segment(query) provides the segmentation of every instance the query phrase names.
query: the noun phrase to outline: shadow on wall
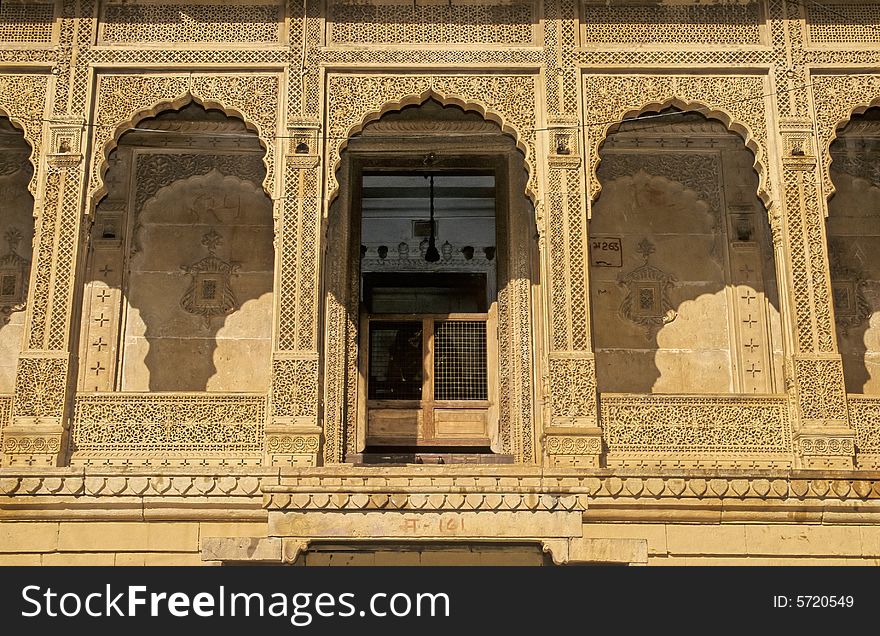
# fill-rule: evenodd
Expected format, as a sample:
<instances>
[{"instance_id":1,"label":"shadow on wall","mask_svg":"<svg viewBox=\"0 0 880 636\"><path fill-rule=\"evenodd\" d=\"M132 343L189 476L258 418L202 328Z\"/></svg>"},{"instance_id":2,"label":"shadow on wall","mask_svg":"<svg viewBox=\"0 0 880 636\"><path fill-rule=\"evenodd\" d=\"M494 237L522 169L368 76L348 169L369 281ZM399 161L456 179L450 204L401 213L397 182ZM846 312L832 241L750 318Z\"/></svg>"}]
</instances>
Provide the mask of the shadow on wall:
<instances>
[{"instance_id":1,"label":"shadow on wall","mask_svg":"<svg viewBox=\"0 0 880 636\"><path fill-rule=\"evenodd\" d=\"M121 199L126 213L120 224L125 238L120 241L96 241L90 264L94 292L110 281L106 277L108 262L121 265L125 277L114 285L122 291L119 307L118 389L128 391L267 391L270 373L274 267L272 203L260 185L265 174L259 140L240 120L192 104L140 123L137 130L124 134L112 156L107 176L108 194L95 211L97 232ZM91 343L97 334L89 333Z\"/></svg>"},{"instance_id":2,"label":"shadow on wall","mask_svg":"<svg viewBox=\"0 0 880 636\"><path fill-rule=\"evenodd\" d=\"M594 206L590 224L591 290L598 391L626 393L772 393L778 390L775 379L781 376L781 344L774 260L766 211L756 195L758 182L753 166L754 157L738 136L703 115L668 110L668 117L624 123L604 141L598 172L604 190Z\"/></svg>"},{"instance_id":3,"label":"shadow on wall","mask_svg":"<svg viewBox=\"0 0 880 636\"><path fill-rule=\"evenodd\" d=\"M871 108L861 115L854 116L840 131L830 150L832 156L831 175L836 191L828 205L827 236L838 347L843 359L846 389L851 394L880 394L880 331L876 322L880 311L880 185L877 163L880 158L880 108Z\"/></svg>"},{"instance_id":4,"label":"shadow on wall","mask_svg":"<svg viewBox=\"0 0 880 636\"><path fill-rule=\"evenodd\" d=\"M34 200L27 187L33 175L33 168L28 158L31 150L21 131L14 127L8 119L0 117L0 393L12 393L14 389L16 367L24 336L26 305L31 266L33 258L34 216Z\"/></svg>"}]
</instances>

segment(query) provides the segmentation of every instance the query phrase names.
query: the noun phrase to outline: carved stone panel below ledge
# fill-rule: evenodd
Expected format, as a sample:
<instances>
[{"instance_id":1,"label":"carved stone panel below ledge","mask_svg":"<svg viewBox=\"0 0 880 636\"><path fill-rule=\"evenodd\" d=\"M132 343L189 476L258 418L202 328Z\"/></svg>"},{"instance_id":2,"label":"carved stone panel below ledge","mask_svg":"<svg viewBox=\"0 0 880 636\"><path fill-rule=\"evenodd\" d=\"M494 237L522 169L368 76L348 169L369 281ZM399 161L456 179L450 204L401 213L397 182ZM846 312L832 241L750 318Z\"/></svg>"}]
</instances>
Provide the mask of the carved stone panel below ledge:
<instances>
[{"instance_id":1,"label":"carved stone panel below ledge","mask_svg":"<svg viewBox=\"0 0 880 636\"><path fill-rule=\"evenodd\" d=\"M266 413L266 396L245 394L142 394L108 393L104 394L85 394L76 396L72 434L72 465L206 466L211 465L252 466L261 464Z\"/></svg>"},{"instance_id":2,"label":"carved stone panel below ledge","mask_svg":"<svg viewBox=\"0 0 880 636\"><path fill-rule=\"evenodd\" d=\"M608 450L607 466L707 468L785 468L793 464L792 441L788 412L788 402L785 396L716 395L696 396L680 396L605 394L600 397L602 426Z\"/></svg>"}]
</instances>

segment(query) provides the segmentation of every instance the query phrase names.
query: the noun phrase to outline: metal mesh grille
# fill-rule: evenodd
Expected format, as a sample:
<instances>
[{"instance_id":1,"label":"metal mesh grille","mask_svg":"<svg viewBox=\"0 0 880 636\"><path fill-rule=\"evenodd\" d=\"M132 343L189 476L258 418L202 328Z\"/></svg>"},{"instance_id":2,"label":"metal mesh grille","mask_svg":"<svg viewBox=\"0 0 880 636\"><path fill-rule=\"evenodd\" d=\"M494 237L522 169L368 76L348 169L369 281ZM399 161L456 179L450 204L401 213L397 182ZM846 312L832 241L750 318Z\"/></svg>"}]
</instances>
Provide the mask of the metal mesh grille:
<instances>
[{"instance_id":1,"label":"metal mesh grille","mask_svg":"<svg viewBox=\"0 0 880 636\"><path fill-rule=\"evenodd\" d=\"M435 323L434 340L434 400L487 400L487 374L486 323L482 321L448 321Z\"/></svg>"},{"instance_id":2,"label":"metal mesh grille","mask_svg":"<svg viewBox=\"0 0 880 636\"><path fill-rule=\"evenodd\" d=\"M421 399L423 378L422 322L398 322L374 322L370 324L369 361L369 399L388 400L402 400Z\"/></svg>"}]
</instances>

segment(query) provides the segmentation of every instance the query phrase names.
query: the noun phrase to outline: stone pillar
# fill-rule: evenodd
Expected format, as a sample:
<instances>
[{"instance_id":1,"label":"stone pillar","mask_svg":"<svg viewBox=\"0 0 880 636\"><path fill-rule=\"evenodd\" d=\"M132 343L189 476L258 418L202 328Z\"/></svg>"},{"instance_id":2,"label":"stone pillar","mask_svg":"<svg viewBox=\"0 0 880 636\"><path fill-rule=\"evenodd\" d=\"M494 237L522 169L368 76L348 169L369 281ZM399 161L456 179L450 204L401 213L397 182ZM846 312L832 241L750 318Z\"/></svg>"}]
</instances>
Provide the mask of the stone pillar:
<instances>
[{"instance_id":1,"label":"stone pillar","mask_svg":"<svg viewBox=\"0 0 880 636\"><path fill-rule=\"evenodd\" d=\"M812 120L805 118L782 118L779 125L786 262L790 292L793 330L793 349L788 371L793 387L796 427L794 433L797 460L803 468L852 469L854 459L854 431L849 427L842 361L837 349L834 324L827 244Z\"/></svg>"},{"instance_id":2,"label":"stone pillar","mask_svg":"<svg viewBox=\"0 0 880 636\"><path fill-rule=\"evenodd\" d=\"M303 118L289 121L285 159L283 195L276 208L281 210L276 221L276 329L273 356L270 419L266 431L264 463L274 466L317 465L319 452L320 430L318 420L318 354L317 350L319 233L321 201L318 190L320 180L319 127L317 121Z\"/></svg>"},{"instance_id":3,"label":"stone pillar","mask_svg":"<svg viewBox=\"0 0 880 636\"><path fill-rule=\"evenodd\" d=\"M546 198L542 240L545 268L546 308L545 324L549 337L549 352L544 384L545 404L544 456L547 463L554 466L598 466L602 448L601 431L598 426L595 368L590 325L588 272L589 262L585 185L581 144L580 112L576 53L579 28L576 5L568 0L557 0L546 4L545 41L545 58L547 121L547 154L545 192Z\"/></svg>"},{"instance_id":4,"label":"stone pillar","mask_svg":"<svg viewBox=\"0 0 880 636\"><path fill-rule=\"evenodd\" d=\"M43 192L42 203L38 207L24 349L18 361L11 425L3 430L2 466L55 466L63 463L66 455L67 399L70 365L69 343L72 324L72 312L85 172L82 151L83 119L75 116L55 115L48 129L45 158L40 167L40 188Z\"/></svg>"}]
</instances>

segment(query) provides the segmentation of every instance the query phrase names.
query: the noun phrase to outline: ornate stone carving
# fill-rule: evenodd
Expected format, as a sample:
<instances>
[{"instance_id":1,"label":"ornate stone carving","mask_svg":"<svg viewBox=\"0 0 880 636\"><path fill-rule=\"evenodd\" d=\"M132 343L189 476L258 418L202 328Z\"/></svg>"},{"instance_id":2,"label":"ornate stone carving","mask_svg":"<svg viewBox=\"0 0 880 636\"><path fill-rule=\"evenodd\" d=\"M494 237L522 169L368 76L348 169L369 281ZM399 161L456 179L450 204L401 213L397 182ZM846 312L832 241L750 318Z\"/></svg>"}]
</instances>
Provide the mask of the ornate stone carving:
<instances>
[{"instance_id":1,"label":"ornate stone carving","mask_svg":"<svg viewBox=\"0 0 880 636\"><path fill-rule=\"evenodd\" d=\"M704 466L722 465L735 466L762 465L766 467L791 465L792 441L787 399L783 397L713 396L697 397L603 395L601 402L601 421L608 450L608 465L683 462L687 465Z\"/></svg>"},{"instance_id":2,"label":"ornate stone carving","mask_svg":"<svg viewBox=\"0 0 880 636\"><path fill-rule=\"evenodd\" d=\"M78 117L55 116L51 126L48 147L47 160L51 166L59 168L71 168L79 164L82 160L82 135L84 122Z\"/></svg>"},{"instance_id":3,"label":"ornate stone carving","mask_svg":"<svg viewBox=\"0 0 880 636\"><path fill-rule=\"evenodd\" d=\"M662 326L673 321L677 315L669 296L669 290L676 284L677 278L649 264L650 255L657 249L648 239L643 239L639 244L637 252L644 257L644 264L618 277L619 284L628 291L621 304L619 311L620 316L645 328L646 338L650 340Z\"/></svg>"},{"instance_id":4,"label":"ornate stone carving","mask_svg":"<svg viewBox=\"0 0 880 636\"><path fill-rule=\"evenodd\" d=\"M208 250L208 256L189 266L181 266L182 270L191 276L191 283L180 302L181 307L189 313L201 316L205 323L205 327L209 326L212 318L231 314L239 307L231 283L231 279L238 269L240 264L225 261L216 256L216 251L223 239L217 231L211 230L203 236L201 243Z\"/></svg>"},{"instance_id":5,"label":"ornate stone carving","mask_svg":"<svg viewBox=\"0 0 880 636\"><path fill-rule=\"evenodd\" d=\"M593 359L580 356L563 357L559 354L553 354L549 360L551 413L553 426L595 426L596 410L596 392L595 363Z\"/></svg>"},{"instance_id":6,"label":"ornate stone carving","mask_svg":"<svg viewBox=\"0 0 880 636\"><path fill-rule=\"evenodd\" d=\"M266 175L262 183L268 192L274 192L274 183L276 147L274 135L277 125L278 111L279 76L275 74L216 74L102 75L98 76L97 101L93 139L94 156L90 170L90 192L95 202L105 193L102 179L109 153L113 146L115 138L141 119L155 115L164 110L177 108L194 99L205 105L227 109L230 115L239 116L256 129L266 148L265 159Z\"/></svg>"},{"instance_id":7,"label":"ornate stone carving","mask_svg":"<svg viewBox=\"0 0 880 636\"><path fill-rule=\"evenodd\" d=\"M830 420L842 423L846 421L847 416L842 363L839 357L795 357L794 368L797 385L798 401L803 420L812 420L820 423Z\"/></svg>"},{"instance_id":8,"label":"ornate stone carving","mask_svg":"<svg viewBox=\"0 0 880 636\"><path fill-rule=\"evenodd\" d=\"M68 362L66 355L55 357L39 357L21 354L16 380L16 398L14 404L14 417L16 422L22 420L31 423L53 423L60 426L63 412Z\"/></svg>"},{"instance_id":9,"label":"ornate stone carving","mask_svg":"<svg viewBox=\"0 0 880 636\"><path fill-rule=\"evenodd\" d=\"M280 41L283 3L278 0L259 0L253 3L224 4L219 2L191 4L163 3L131 4L117 1L103 3L99 35L99 41L103 44L139 44L144 42L191 43L273 43Z\"/></svg>"},{"instance_id":10,"label":"ornate stone carving","mask_svg":"<svg viewBox=\"0 0 880 636\"><path fill-rule=\"evenodd\" d=\"M861 271L855 267L850 267L845 264L843 252L845 248L842 242L831 240L829 244L829 259L831 267L831 284L835 314L835 320L838 330L846 337L850 331L864 324L871 316L873 311L865 293L866 281Z\"/></svg>"},{"instance_id":11,"label":"ornate stone carving","mask_svg":"<svg viewBox=\"0 0 880 636\"><path fill-rule=\"evenodd\" d=\"M816 127L822 170L822 186L826 199L834 193L835 189L830 172L832 158L830 147L840 129L854 114L858 114L880 101L880 75L848 73L839 75L815 75L812 79L812 87L815 110Z\"/></svg>"},{"instance_id":12,"label":"ornate stone carving","mask_svg":"<svg viewBox=\"0 0 880 636\"><path fill-rule=\"evenodd\" d=\"M758 1L729 4L658 4L643 1L623 4L611 4L601 0L583 0L582 20L584 41L590 43L615 44L621 43L703 45L735 45L764 43L761 31L761 9Z\"/></svg>"},{"instance_id":13,"label":"ornate stone carving","mask_svg":"<svg viewBox=\"0 0 880 636\"><path fill-rule=\"evenodd\" d=\"M0 5L0 42L7 43L27 44L36 43L48 43L53 41L53 23L55 19L55 10L58 3L52 0L30 0L26 2L7 2Z\"/></svg>"},{"instance_id":14,"label":"ornate stone carving","mask_svg":"<svg viewBox=\"0 0 880 636\"><path fill-rule=\"evenodd\" d=\"M421 103L431 96L444 103L456 104L468 109L475 110L488 119L497 123L517 140L518 145L525 153L530 176L526 191L534 198L538 192L536 176L532 167L535 155L535 81L533 77L520 75L333 75L328 76L328 89L329 136L333 141L329 144L326 172L328 199L334 198L338 187L336 172L339 166L341 152L349 135L356 133L365 125L383 114L413 103Z\"/></svg>"},{"instance_id":15,"label":"ornate stone carving","mask_svg":"<svg viewBox=\"0 0 880 636\"><path fill-rule=\"evenodd\" d=\"M24 309L26 302L30 268L30 261L18 254L19 245L22 238L22 232L15 226L6 229L4 238L8 246L6 253L0 256L0 323L13 312Z\"/></svg>"},{"instance_id":16,"label":"ornate stone carving","mask_svg":"<svg viewBox=\"0 0 880 636\"><path fill-rule=\"evenodd\" d=\"M318 366L316 358L299 359L278 358L273 361L273 378L271 408L273 422L283 421L316 425L318 401Z\"/></svg>"},{"instance_id":17,"label":"ornate stone carving","mask_svg":"<svg viewBox=\"0 0 880 636\"><path fill-rule=\"evenodd\" d=\"M856 461L859 468L875 470L880 469L880 398L850 395L847 399L851 425L855 432Z\"/></svg>"},{"instance_id":18,"label":"ornate stone carving","mask_svg":"<svg viewBox=\"0 0 880 636\"><path fill-rule=\"evenodd\" d=\"M531 45L534 39L535 3L531 0L511 0L503 3L481 2L449 2L445 0L430 0L414 5L405 1L383 2L355 2L351 0L333 0L329 5L330 40L335 44L462 44L476 46L491 44Z\"/></svg>"},{"instance_id":19,"label":"ornate stone carving","mask_svg":"<svg viewBox=\"0 0 880 636\"><path fill-rule=\"evenodd\" d=\"M583 78L583 93L591 98L584 101L585 134L587 139L588 191L590 200L595 200L601 188L596 172L599 161L599 148L611 126L624 119L648 110L658 110L671 105L680 107L686 110L695 108L707 116L718 119L729 128L742 136L746 144L755 154L755 167L759 177L758 195L768 207L773 198L772 185L766 165L767 149L767 128L764 101L759 98L768 92L764 77L737 75L688 76L651 74L641 75L585 74Z\"/></svg>"},{"instance_id":20,"label":"ornate stone carving","mask_svg":"<svg viewBox=\"0 0 880 636\"><path fill-rule=\"evenodd\" d=\"M10 423L12 415L13 397L12 395L0 395L0 432L7 425Z\"/></svg>"},{"instance_id":21,"label":"ornate stone carving","mask_svg":"<svg viewBox=\"0 0 880 636\"><path fill-rule=\"evenodd\" d=\"M799 450L802 455L807 456L813 455L820 456L837 456L835 455L850 457L854 454L854 440L850 437L807 436L799 436L798 441Z\"/></svg>"},{"instance_id":22,"label":"ornate stone carving","mask_svg":"<svg viewBox=\"0 0 880 636\"><path fill-rule=\"evenodd\" d=\"M880 19L880 7L870 3L833 2L833 3L812 5L808 2L805 6L807 31L810 43L820 45L827 45L839 43L856 43L863 47L867 44L880 42L880 36L871 25L877 24Z\"/></svg>"},{"instance_id":23,"label":"ornate stone carving","mask_svg":"<svg viewBox=\"0 0 880 636\"><path fill-rule=\"evenodd\" d=\"M23 130L25 139L32 148L30 159L35 168L29 188L32 194L37 195L37 168L42 150L42 139L43 127L41 122L34 119L44 112L46 105L46 100L48 76L40 74L0 74L0 115L7 115L16 126Z\"/></svg>"},{"instance_id":24,"label":"ornate stone carving","mask_svg":"<svg viewBox=\"0 0 880 636\"><path fill-rule=\"evenodd\" d=\"M152 393L148 394L114 394L80 395L76 397L72 429L72 464L99 463L145 465L175 465L186 461L196 466L200 460L224 458L231 466L249 458L251 464L258 464L262 451L266 410L266 396L239 394L180 395Z\"/></svg>"}]
</instances>

